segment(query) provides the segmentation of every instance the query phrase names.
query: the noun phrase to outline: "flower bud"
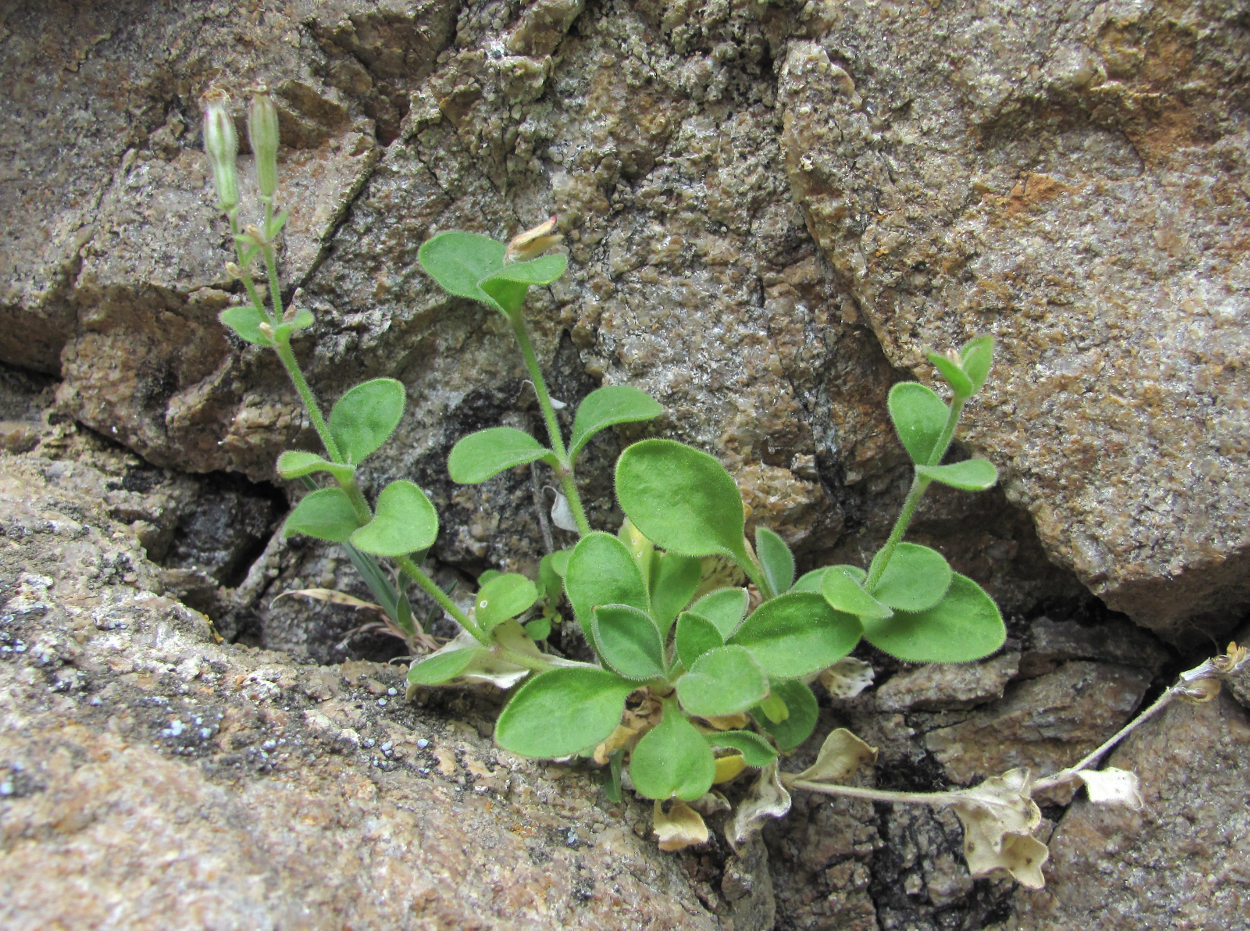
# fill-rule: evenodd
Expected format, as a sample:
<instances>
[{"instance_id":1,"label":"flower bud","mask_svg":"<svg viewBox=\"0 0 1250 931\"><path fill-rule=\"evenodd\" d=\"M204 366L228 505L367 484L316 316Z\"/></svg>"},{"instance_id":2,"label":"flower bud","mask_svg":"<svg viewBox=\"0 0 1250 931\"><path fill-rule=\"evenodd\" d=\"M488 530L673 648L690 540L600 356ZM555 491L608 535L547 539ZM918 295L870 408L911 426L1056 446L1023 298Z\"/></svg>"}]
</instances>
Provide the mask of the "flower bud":
<instances>
[{"instance_id":1,"label":"flower bud","mask_svg":"<svg viewBox=\"0 0 1250 931\"><path fill-rule=\"evenodd\" d=\"M561 241L562 237L557 231L557 217L553 216L543 223L514 237L507 246L504 261L509 263L534 259Z\"/></svg>"},{"instance_id":2,"label":"flower bud","mask_svg":"<svg viewBox=\"0 0 1250 931\"><path fill-rule=\"evenodd\" d=\"M203 132L205 148L210 160L220 209L230 213L238 206L239 198L236 165L238 145L237 135L229 110L229 95L218 89L211 89L202 97L203 113Z\"/></svg>"},{"instance_id":3,"label":"flower bud","mask_svg":"<svg viewBox=\"0 0 1250 931\"><path fill-rule=\"evenodd\" d=\"M248 138L255 158L258 189L263 198L272 198L277 191L277 153L279 141L279 125L277 108L266 85L259 85L255 90L249 104L247 119Z\"/></svg>"}]
</instances>

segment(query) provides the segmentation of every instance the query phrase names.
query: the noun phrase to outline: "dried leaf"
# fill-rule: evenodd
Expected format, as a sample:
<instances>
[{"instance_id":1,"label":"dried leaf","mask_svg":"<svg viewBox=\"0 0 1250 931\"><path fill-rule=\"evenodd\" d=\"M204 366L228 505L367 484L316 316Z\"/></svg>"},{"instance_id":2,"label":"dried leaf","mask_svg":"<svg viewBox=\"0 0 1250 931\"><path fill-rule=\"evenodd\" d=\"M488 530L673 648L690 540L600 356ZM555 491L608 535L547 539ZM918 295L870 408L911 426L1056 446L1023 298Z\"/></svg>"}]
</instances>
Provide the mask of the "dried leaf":
<instances>
[{"instance_id":1,"label":"dried leaf","mask_svg":"<svg viewBox=\"0 0 1250 931\"><path fill-rule=\"evenodd\" d=\"M362 610L368 610L384 615L385 611L381 606L333 589L319 588L290 590L283 592L273 599L274 602L283 597L292 596L298 596L333 604L351 607Z\"/></svg>"},{"instance_id":2,"label":"dried leaf","mask_svg":"<svg viewBox=\"0 0 1250 931\"><path fill-rule=\"evenodd\" d=\"M795 776L795 781L838 784L845 784L862 765L875 763L878 749L867 744L847 729L840 728L831 732L825 740L813 765Z\"/></svg>"},{"instance_id":3,"label":"dried leaf","mask_svg":"<svg viewBox=\"0 0 1250 931\"><path fill-rule=\"evenodd\" d=\"M1048 857L1047 846L1031 835L1041 822L1041 812L1030 796L1031 776L1027 769L1014 769L999 777L992 777L975 787L955 793L958 798L951 805L964 827L965 860L974 879L989 876L1000 870L1005 871L1026 887L1038 890L1045 885L1041 867Z\"/></svg>"},{"instance_id":4,"label":"dried leaf","mask_svg":"<svg viewBox=\"0 0 1250 931\"><path fill-rule=\"evenodd\" d=\"M1131 772L1114 767L1096 771L1082 770L1076 774L1085 784L1089 801L1097 803L1124 804L1135 810L1140 810L1145 806L1139 790L1138 778Z\"/></svg>"},{"instance_id":5,"label":"dried leaf","mask_svg":"<svg viewBox=\"0 0 1250 931\"><path fill-rule=\"evenodd\" d=\"M701 816L682 800L674 800L666 813L660 801L654 802L653 813L653 824L659 848L666 851L676 851L706 843L709 837L708 829Z\"/></svg>"},{"instance_id":6,"label":"dried leaf","mask_svg":"<svg viewBox=\"0 0 1250 931\"><path fill-rule=\"evenodd\" d=\"M760 770L758 778L740 804L727 830L727 836L731 844L736 848L746 842L750 836L761 829L766 818L779 818L787 814L791 806L791 797L779 780L779 764L775 761Z\"/></svg>"},{"instance_id":7,"label":"dried leaf","mask_svg":"<svg viewBox=\"0 0 1250 931\"><path fill-rule=\"evenodd\" d=\"M820 674L819 680L833 699L848 699L856 697L873 683L875 675L873 668L870 664L858 659L847 657L839 661Z\"/></svg>"}]
</instances>

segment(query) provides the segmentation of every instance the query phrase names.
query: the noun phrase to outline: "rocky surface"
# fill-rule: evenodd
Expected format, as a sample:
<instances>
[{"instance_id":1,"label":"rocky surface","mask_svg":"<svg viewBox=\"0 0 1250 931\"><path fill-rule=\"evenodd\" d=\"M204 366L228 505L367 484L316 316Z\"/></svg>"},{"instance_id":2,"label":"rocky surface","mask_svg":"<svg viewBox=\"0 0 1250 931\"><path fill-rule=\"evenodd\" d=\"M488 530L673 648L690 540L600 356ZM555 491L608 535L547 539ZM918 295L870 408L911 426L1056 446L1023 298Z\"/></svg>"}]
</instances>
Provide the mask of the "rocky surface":
<instances>
[{"instance_id":1,"label":"rocky surface","mask_svg":"<svg viewBox=\"0 0 1250 931\"><path fill-rule=\"evenodd\" d=\"M779 927L936 928L1081 924L1081 904L1115 899L1117 928L1197 921L1200 883L1243 878L1245 859L1216 847L1238 825L1221 817L1245 764L1227 749L1244 727L1244 682L1212 709L1178 709L1123 751L1156 792L1149 817L1056 807L1052 890L1030 896L966 877L956 822L942 815L803 799L789 825L769 827L773 887L758 862L725 864L722 848L671 863L609 819L572 849L561 844L570 811L603 811L587 780L500 758L481 735L473 700L421 711L376 705L385 667L297 665L387 653L345 610L275 596L294 587L354 587L351 567L332 550L273 536L287 495L269 484L277 452L312 440L272 360L223 336L215 313L237 299L222 268L227 242L199 152L198 95L213 81L235 93L268 82L281 107L288 297L319 317L300 352L323 399L372 374L402 378L411 402L396 443L370 461L366 479L413 477L431 492L444 528L434 554L450 576L533 566L542 549L543 474L512 474L467 490L447 482L444 456L464 432L500 423L539 429L531 393L501 320L436 293L414 258L431 232L456 225L504 237L557 211L571 262L568 276L530 301L537 346L556 396L573 402L600 383L636 383L668 409L654 429L716 452L736 474L755 518L784 532L805 560L862 561L886 533L907 475L881 401L898 376L930 377L919 351L991 331L1000 347L996 380L970 411L962 444L1000 466L1002 492L932 494L913 529L990 589L1012 622L1007 652L973 668L900 669L879 655L880 688L824 712L882 747L881 786L927 789L1021 762L1052 768L1098 742L1178 667L1176 655L1087 594L1181 648L1204 650L1244 622L1249 601L1246 341L1250 268L1245 251L1247 18L1234 0L947 5L733 0L586 4L580 0L409 0L177 5L130 0L105 6L32 4L0 15L0 361L23 371L0 371L0 443L12 509L3 583L6 665L1 800L14 925L30 924L37 893L81 875L101 911L76 918L129 926L175 901L235 927L309 922L297 903L359 909L363 926L492 926L513 906L529 921L613 926L608 906L503 883L497 864L545 862L562 880L595 871L622 910L646 899L658 925L768 924L758 903L774 887ZM637 430L597 440L581 469L595 523L611 527L610 458ZM1168 888L1148 902L1107 890L1139 889L1143 869L1168 871ZM451 874L483 863L465 902L447 896ZM446 805L494 846L464 851L464 824L438 821ZM1214 895L1210 919L1234 927L1245 906ZM202 611L227 639L284 649L283 655L210 642ZM45 886L23 881L42 862L59 868ZM159 774L160 803L144 798L143 773ZM652 907L646 885L675 890Z\"/></svg>"},{"instance_id":2,"label":"rocky surface","mask_svg":"<svg viewBox=\"0 0 1250 931\"><path fill-rule=\"evenodd\" d=\"M649 812L642 804L611 805L589 775L512 757L492 747L486 703L470 697L428 708L405 703L402 668L359 662L334 667L294 666L282 655L219 643L208 619L161 593L157 568L147 561L132 531L103 517L92 492L106 479L86 466L6 457L0 470L0 701L0 925L14 929L56 927L165 928L174 913L191 926L226 928L672 928L770 928L772 907L764 870L752 891L739 881L726 894L702 857L662 855L648 838Z\"/></svg>"}]
</instances>

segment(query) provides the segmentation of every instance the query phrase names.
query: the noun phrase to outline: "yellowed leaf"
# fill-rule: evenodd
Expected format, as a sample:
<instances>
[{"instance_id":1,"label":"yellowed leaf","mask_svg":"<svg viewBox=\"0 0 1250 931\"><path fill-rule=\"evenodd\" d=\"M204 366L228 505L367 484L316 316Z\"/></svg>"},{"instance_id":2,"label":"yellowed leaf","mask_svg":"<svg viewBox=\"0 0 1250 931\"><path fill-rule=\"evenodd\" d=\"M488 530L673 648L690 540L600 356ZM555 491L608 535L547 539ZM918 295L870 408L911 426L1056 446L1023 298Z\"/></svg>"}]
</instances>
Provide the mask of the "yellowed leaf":
<instances>
[{"instance_id":1,"label":"yellowed leaf","mask_svg":"<svg viewBox=\"0 0 1250 931\"><path fill-rule=\"evenodd\" d=\"M1029 889L1041 889L1045 883L1041 867L1048 857L1047 846L1031 835L1041 822L1041 812L1030 796L1031 776L1027 769L1014 769L998 777L991 777L979 785L956 793L957 800L950 804L963 825L965 858L971 875L979 879L1004 870Z\"/></svg>"},{"instance_id":2,"label":"yellowed leaf","mask_svg":"<svg viewBox=\"0 0 1250 931\"><path fill-rule=\"evenodd\" d=\"M675 851L707 843L709 836L709 831L701 816L682 800L673 800L667 812L660 801L655 801L653 809L653 826L660 850Z\"/></svg>"},{"instance_id":3,"label":"yellowed leaf","mask_svg":"<svg viewBox=\"0 0 1250 931\"><path fill-rule=\"evenodd\" d=\"M1098 771L1080 770L1076 775L1084 782L1090 802L1098 803L1122 804L1139 811L1145 806L1140 794L1138 780L1134 773L1124 770L1111 767Z\"/></svg>"},{"instance_id":4,"label":"yellowed leaf","mask_svg":"<svg viewBox=\"0 0 1250 931\"><path fill-rule=\"evenodd\" d=\"M745 760L741 753L733 753L726 756L718 757L715 762L715 773L713 784L721 784L732 780L746 768Z\"/></svg>"},{"instance_id":5,"label":"yellowed leaf","mask_svg":"<svg viewBox=\"0 0 1250 931\"><path fill-rule=\"evenodd\" d=\"M737 847L744 843L752 834L760 830L766 818L779 818L787 814L791 806L791 797L780 781L778 760L760 770L758 778L739 805L734 817L727 828L727 836L733 846Z\"/></svg>"},{"instance_id":6,"label":"yellowed leaf","mask_svg":"<svg viewBox=\"0 0 1250 931\"><path fill-rule=\"evenodd\" d=\"M878 749L867 744L847 729L840 728L831 732L825 740L813 765L795 776L795 781L840 784L845 784L860 766L875 763Z\"/></svg>"}]
</instances>

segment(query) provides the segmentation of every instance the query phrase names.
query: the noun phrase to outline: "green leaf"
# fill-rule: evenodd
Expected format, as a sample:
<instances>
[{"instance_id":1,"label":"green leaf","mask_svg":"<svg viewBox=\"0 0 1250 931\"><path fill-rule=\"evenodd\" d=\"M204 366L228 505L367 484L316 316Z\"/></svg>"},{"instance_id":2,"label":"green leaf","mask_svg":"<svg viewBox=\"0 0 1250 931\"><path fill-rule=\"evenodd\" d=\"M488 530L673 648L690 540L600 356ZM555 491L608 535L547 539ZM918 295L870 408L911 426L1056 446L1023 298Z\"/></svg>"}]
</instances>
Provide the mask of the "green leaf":
<instances>
[{"instance_id":1,"label":"green leaf","mask_svg":"<svg viewBox=\"0 0 1250 931\"><path fill-rule=\"evenodd\" d=\"M625 680L606 670L582 667L552 669L531 679L520 688L500 714L496 726L495 740L502 748L528 757L549 759L570 756L589 750L607 738L621 721L627 697L638 684Z\"/></svg>"},{"instance_id":2,"label":"green leaf","mask_svg":"<svg viewBox=\"0 0 1250 931\"><path fill-rule=\"evenodd\" d=\"M715 774L715 761L713 752L705 739L672 701L665 702L662 722L641 738L631 754L630 775L637 793L646 798L665 800L674 797L687 801L693 801L703 796L711 787Z\"/></svg>"},{"instance_id":3,"label":"green leaf","mask_svg":"<svg viewBox=\"0 0 1250 931\"><path fill-rule=\"evenodd\" d=\"M821 595L803 592L791 592L763 603L746 620L730 641L746 648L758 664L771 676L779 678L795 678L821 671L849 653L859 641L862 628L857 617L835 610Z\"/></svg>"},{"instance_id":4,"label":"green leaf","mask_svg":"<svg viewBox=\"0 0 1250 931\"><path fill-rule=\"evenodd\" d=\"M689 611L680 613L676 623L675 644L678 659L687 670L704 654L710 650L722 647L725 642L716 625L706 618Z\"/></svg>"},{"instance_id":5,"label":"green leaf","mask_svg":"<svg viewBox=\"0 0 1250 931\"><path fill-rule=\"evenodd\" d=\"M530 609L538 598L537 588L532 581L520 574L510 573L495 576L484 583L477 594L474 607L474 616L483 630L489 630L504 620L514 618Z\"/></svg>"},{"instance_id":6,"label":"green leaf","mask_svg":"<svg viewBox=\"0 0 1250 931\"><path fill-rule=\"evenodd\" d=\"M434 543L438 532L438 520L434 507L422 490L412 482L400 480L388 484L377 497L374 519L351 535L351 543L362 551L380 556L396 557L427 549Z\"/></svg>"},{"instance_id":7,"label":"green leaf","mask_svg":"<svg viewBox=\"0 0 1250 931\"><path fill-rule=\"evenodd\" d=\"M777 758L778 753L762 736L751 731L739 730L711 732L705 735L709 745L716 748L737 750L742 755L747 766L761 769Z\"/></svg>"},{"instance_id":8,"label":"green leaf","mask_svg":"<svg viewBox=\"0 0 1250 931\"><path fill-rule=\"evenodd\" d=\"M449 455L448 470L453 481L462 484L476 484L487 480L509 468L546 458L549 464L555 465L554 454L526 432L510 427L502 426L487 429L470 434L457 442Z\"/></svg>"},{"instance_id":9,"label":"green leaf","mask_svg":"<svg viewBox=\"0 0 1250 931\"><path fill-rule=\"evenodd\" d=\"M944 430L949 414L948 406L930 388L915 382L904 382L893 385L888 396L888 409L897 434L912 460L916 465L925 465L930 462L937 444Z\"/></svg>"},{"instance_id":10,"label":"green leaf","mask_svg":"<svg viewBox=\"0 0 1250 931\"><path fill-rule=\"evenodd\" d=\"M346 542L358 528L359 522L355 511L347 495L340 487L320 489L309 494L299 501L285 522L283 532L284 537L289 537L297 533L324 540L340 543Z\"/></svg>"},{"instance_id":11,"label":"green leaf","mask_svg":"<svg viewBox=\"0 0 1250 931\"><path fill-rule=\"evenodd\" d=\"M961 349L961 366L971 382L973 393L978 391L985 385L992 363L994 341L992 336L987 335L970 339Z\"/></svg>"},{"instance_id":12,"label":"green leaf","mask_svg":"<svg viewBox=\"0 0 1250 931\"><path fill-rule=\"evenodd\" d=\"M830 567L823 567L808 571L796 581L790 591L798 592L802 591L809 592L821 592L824 576ZM856 567L842 567L846 569L851 569ZM861 575L860 582L863 574L861 569Z\"/></svg>"},{"instance_id":13,"label":"green leaf","mask_svg":"<svg viewBox=\"0 0 1250 931\"><path fill-rule=\"evenodd\" d=\"M570 436L569 453L570 460L575 460L581 450L594 435L605 428L618 424L652 419L663 413L663 408L647 394L639 389L625 385L613 385L599 388L587 395L578 407Z\"/></svg>"},{"instance_id":14,"label":"green leaf","mask_svg":"<svg viewBox=\"0 0 1250 931\"><path fill-rule=\"evenodd\" d=\"M494 282L503 281L531 286L543 286L551 284L562 276L567 267L567 257L562 254L550 254L522 262L504 263L500 269L479 281L479 286L484 287Z\"/></svg>"},{"instance_id":15,"label":"green leaf","mask_svg":"<svg viewBox=\"0 0 1250 931\"><path fill-rule=\"evenodd\" d=\"M543 597L547 599L553 609L564 595L564 579L572 549L563 549L544 555L540 561L538 576Z\"/></svg>"},{"instance_id":16,"label":"green leaf","mask_svg":"<svg viewBox=\"0 0 1250 931\"><path fill-rule=\"evenodd\" d=\"M272 338L261 331L258 326L267 319L252 305L242 305L225 309L219 313L218 318L221 323L233 331L244 341L261 346L270 347L274 345Z\"/></svg>"},{"instance_id":17,"label":"green leaf","mask_svg":"<svg viewBox=\"0 0 1250 931\"><path fill-rule=\"evenodd\" d=\"M939 371L957 396L965 398L970 397L974 391L972 382L959 363L942 354L934 352L927 352L926 357Z\"/></svg>"},{"instance_id":18,"label":"green leaf","mask_svg":"<svg viewBox=\"0 0 1250 931\"><path fill-rule=\"evenodd\" d=\"M349 484L354 477L355 471L353 466L333 462L311 452L287 450L280 454L276 466L278 474L285 479L293 479L320 472L328 472L341 484Z\"/></svg>"},{"instance_id":19,"label":"green leaf","mask_svg":"<svg viewBox=\"0 0 1250 931\"><path fill-rule=\"evenodd\" d=\"M749 598L745 588L722 588L709 593L698 599L691 607L691 611L712 622L716 627L724 640L728 640L740 626L746 614Z\"/></svg>"},{"instance_id":20,"label":"green leaf","mask_svg":"<svg viewBox=\"0 0 1250 931\"><path fill-rule=\"evenodd\" d=\"M378 378L356 385L343 395L332 409L328 422L329 430L349 464L358 464L383 444L392 434L403 415L405 400L405 389L401 383L392 378Z\"/></svg>"},{"instance_id":21,"label":"green leaf","mask_svg":"<svg viewBox=\"0 0 1250 931\"><path fill-rule=\"evenodd\" d=\"M774 595L781 594L789 590L795 581L795 560L790 548L780 536L770 529L762 526L757 528L755 535L756 553L764 572L765 578L772 589Z\"/></svg>"},{"instance_id":22,"label":"green leaf","mask_svg":"<svg viewBox=\"0 0 1250 931\"><path fill-rule=\"evenodd\" d=\"M713 457L680 443L667 440L653 439L633 444L620 455L616 469L616 490L622 508L637 528L659 547L689 556L728 555L744 565L748 562L744 545L744 511L741 496L731 476Z\"/></svg>"},{"instance_id":23,"label":"green leaf","mask_svg":"<svg viewBox=\"0 0 1250 931\"><path fill-rule=\"evenodd\" d=\"M552 628L551 617L544 615L531 620L524 625L524 629L527 636L536 643L545 640L550 636Z\"/></svg>"},{"instance_id":24,"label":"green leaf","mask_svg":"<svg viewBox=\"0 0 1250 931\"><path fill-rule=\"evenodd\" d=\"M956 463L932 466L917 466L916 473L929 479L961 490L974 491L986 490L994 485L997 480L997 471L995 466L986 459L970 459Z\"/></svg>"},{"instance_id":25,"label":"green leaf","mask_svg":"<svg viewBox=\"0 0 1250 931\"><path fill-rule=\"evenodd\" d=\"M436 653L417 663L413 664L408 673L407 679L410 684L430 686L440 685L455 679L466 670L483 650L470 648Z\"/></svg>"},{"instance_id":26,"label":"green leaf","mask_svg":"<svg viewBox=\"0 0 1250 931\"><path fill-rule=\"evenodd\" d=\"M447 231L436 235L421 245L418 252L418 261L424 270L445 290L453 295L482 302L498 308L496 302L479 287L479 282L502 270L506 246L484 235L460 231Z\"/></svg>"},{"instance_id":27,"label":"green leaf","mask_svg":"<svg viewBox=\"0 0 1250 931\"><path fill-rule=\"evenodd\" d=\"M928 547L903 541L897 545L888 564L872 592L872 597L893 609L913 612L927 609L940 601L950 587L952 570L942 554ZM883 618L889 615L864 615L868 617Z\"/></svg>"},{"instance_id":28,"label":"green leaf","mask_svg":"<svg viewBox=\"0 0 1250 931\"><path fill-rule=\"evenodd\" d=\"M993 601L975 581L955 572L945 597L931 608L918 612L896 612L891 618L880 621L866 621L864 638L880 649L902 660L910 662L967 662L983 658L999 649L1005 641L1005 629L1000 612Z\"/></svg>"},{"instance_id":29,"label":"green leaf","mask_svg":"<svg viewBox=\"0 0 1250 931\"><path fill-rule=\"evenodd\" d=\"M887 617L892 613L891 609L866 592L861 583L849 569L854 568L847 566L832 566L822 575L821 594L834 609L861 617L880 618Z\"/></svg>"},{"instance_id":30,"label":"green leaf","mask_svg":"<svg viewBox=\"0 0 1250 931\"><path fill-rule=\"evenodd\" d=\"M713 717L739 713L747 710L765 698L769 692L768 678L744 648L737 646L725 646L705 652L678 680L676 690L679 701L688 714L703 717Z\"/></svg>"},{"instance_id":31,"label":"green leaf","mask_svg":"<svg viewBox=\"0 0 1250 931\"><path fill-rule=\"evenodd\" d=\"M759 708L752 709L752 716L760 727L772 736L781 752L786 752L797 747L810 737L815 728L819 714L818 703L810 688L799 680L773 680L770 684L770 701L775 700L783 704L788 713L781 721L774 721Z\"/></svg>"},{"instance_id":32,"label":"green leaf","mask_svg":"<svg viewBox=\"0 0 1250 931\"><path fill-rule=\"evenodd\" d=\"M592 617L592 641L603 663L625 678L640 681L664 677L665 672L664 650L660 632L655 623L644 611L632 606L611 604L594 607Z\"/></svg>"},{"instance_id":33,"label":"green leaf","mask_svg":"<svg viewBox=\"0 0 1250 931\"><path fill-rule=\"evenodd\" d=\"M647 589L641 573L624 543L614 536L603 532L592 532L578 542L569 558L565 578L565 591L577 619L588 641L593 642L592 625L592 611L595 606L607 604L621 604L633 607L645 612L649 607Z\"/></svg>"},{"instance_id":34,"label":"green leaf","mask_svg":"<svg viewBox=\"0 0 1250 931\"><path fill-rule=\"evenodd\" d=\"M290 319L285 319L273 328L275 342L277 340L288 341L293 334L300 330L310 327L316 322L312 312L306 308L299 308Z\"/></svg>"},{"instance_id":35,"label":"green leaf","mask_svg":"<svg viewBox=\"0 0 1250 931\"><path fill-rule=\"evenodd\" d=\"M651 570L651 589L650 596L653 616L660 627L662 634L666 636L679 612L689 603L700 583L702 575L702 564L699 558L682 556L677 553L656 553L652 555Z\"/></svg>"}]
</instances>

